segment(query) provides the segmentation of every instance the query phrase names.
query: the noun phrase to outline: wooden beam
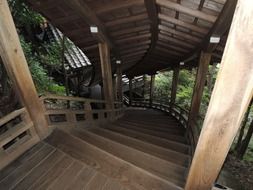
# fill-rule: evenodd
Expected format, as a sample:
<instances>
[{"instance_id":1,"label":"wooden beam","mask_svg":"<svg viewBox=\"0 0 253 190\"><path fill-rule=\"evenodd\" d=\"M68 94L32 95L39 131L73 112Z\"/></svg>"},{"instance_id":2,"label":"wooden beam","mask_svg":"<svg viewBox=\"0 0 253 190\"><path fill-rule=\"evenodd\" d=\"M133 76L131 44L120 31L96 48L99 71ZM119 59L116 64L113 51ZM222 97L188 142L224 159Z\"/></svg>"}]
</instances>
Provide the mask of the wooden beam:
<instances>
[{"instance_id":1,"label":"wooden beam","mask_svg":"<svg viewBox=\"0 0 253 190\"><path fill-rule=\"evenodd\" d=\"M117 98L118 98L117 100L122 102L123 101L123 97L122 84L122 63L118 64L117 65L117 82L116 80L117 88Z\"/></svg>"},{"instance_id":2,"label":"wooden beam","mask_svg":"<svg viewBox=\"0 0 253 190\"><path fill-rule=\"evenodd\" d=\"M210 53L201 52L200 58L199 60L199 64L195 81L195 84L192 97L191 105L188 118L188 127L196 127L195 124L195 122L199 114L199 111L203 94L204 88L205 85L208 72L209 65L211 60L212 54Z\"/></svg>"},{"instance_id":3,"label":"wooden beam","mask_svg":"<svg viewBox=\"0 0 253 190\"><path fill-rule=\"evenodd\" d=\"M104 3L104 5L94 9L96 13L97 14L101 14L114 11L120 9L125 9L130 8L134 6L140 6L144 4L144 0L126 0L124 1L115 1L111 3Z\"/></svg>"},{"instance_id":4,"label":"wooden beam","mask_svg":"<svg viewBox=\"0 0 253 190\"><path fill-rule=\"evenodd\" d=\"M192 9L184 6L180 4L171 1L165 0L157 0L157 4L163 7L177 11L178 11L185 14L199 18L207 21L213 23L216 21L217 17L212 15L210 15L201 11Z\"/></svg>"},{"instance_id":5,"label":"wooden beam","mask_svg":"<svg viewBox=\"0 0 253 190\"><path fill-rule=\"evenodd\" d=\"M112 75L110 57L110 51L109 46L105 43L100 43L99 45L99 49L101 65L102 74L103 84L103 88L104 96L106 103L106 109L107 109L111 110L114 109L114 99L113 86Z\"/></svg>"},{"instance_id":6,"label":"wooden beam","mask_svg":"<svg viewBox=\"0 0 253 190\"><path fill-rule=\"evenodd\" d=\"M149 38L152 36L150 35L152 34L149 33L145 34L137 35L125 38L120 39L115 42L118 44L126 42L138 40L143 39Z\"/></svg>"},{"instance_id":7,"label":"wooden beam","mask_svg":"<svg viewBox=\"0 0 253 190\"><path fill-rule=\"evenodd\" d=\"M159 25L159 29L167 33L174 34L188 40L193 41L199 43L203 40L201 39L189 34L189 33L182 32L177 30L176 29L167 27L168 26Z\"/></svg>"},{"instance_id":8,"label":"wooden beam","mask_svg":"<svg viewBox=\"0 0 253 190\"><path fill-rule=\"evenodd\" d=\"M146 25L142 25L144 26L139 26L131 28L123 29L111 32L111 35L115 37L121 36L127 34L136 33L149 30L150 28L150 26Z\"/></svg>"},{"instance_id":9,"label":"wooden beam","mask_svg":"<svg viewBox=\"0 0 253 190\"><path fill-rule=\"evenodd\" d=\"M97 38L98 42L103 43L107 43L109 46L118 57L119 52L118 54L117 48L113 42L108 34L104 25L86 3L85 1L79 0L75 0L67 1L69 0L64 0L64 2L72 8L75 12L81 16L88 25L98 27L98 33L92 35L96 38Z\"/></svg>"},{"instance_id":10,"label":"wooden beam","mask_svg":"<svg viewBox=\"0 0 253 190\"><path fill-rule=\"evenodd\" d=\"M231 27L227 43L214 89L211 98L208 110L206 116L192 163L185 188L187 190L207 190L211 189L221 169L234 138L239 130L241 122L253 95L253 41L253 0L239 0L237 6Z\"/></svg>"},{"instance_id":11,"label":"wooden beam","mask_svg":"<svg viewBox=\"0 0 253 190\"><path fill-rule=\"evenodd\" d=\"M43 107L40 101L31 76L19 39L11 14L7 1L8 0L1 0L0 3L0 53L5 67L11 80L16 88L16 92L18 93L22 103L26 108L34 124L36 130L41 139L45 138L48 134L48 127L46 119L45 119Z\"/></svg>"},{"instance_id":12,"label":"wooden beam","mask_svg":"<svg viewBox=\"0 0 253 190\"><path fill-rule=\"evenodd\" d=\"M110 27L117 25L122 25L127 23L136 22L142 20L148 19L148 15L146 13L142 13L144 14L141 14L133 16L126 17L110 21L105 23L105 26Z\"/></svg>"},{"instance_id":13,"label":"wooden beam","mask_svg":"<svg viewBox=\"0 0 253 190\"><path fill-rule=\"evenodd\" d=\"M134 79L130 78L129 79L129 105L131 106L132 105L133 97L133 89L132 86L133 88L132 80Z\"/></svg>"},{"instance_id":14,"label":"wooden beam","mask_svg":"<svg viewBox=\"0 0 253 190\"><path fill-rule=\"evenodd\" d=\"M206 28L201 27L185 22L178 19L173 18L169 16L167 16L163 14L159 13L158 15L159 19L160 19L167 22L180 26L202 34L207 34L209 30Z\"/></svg>"},{"instance_id":15,"label":"wooden beam","mask_svg":"<svg viewBox=\"0 0 253 190\"><path fill-rule=\"evenodd\" d=\"M180 69L179 67L175 67L173 71L173 77L171 91L171 95L170 100L171 106L172 108L173 104L175 104L177 89L179 77L179 73Z\"/></svg>"},{"instance_id":16,"label":"wooden beam","mask_svg":"<svg viewBox=\"0 0 253 190\"><path fill-rule=\"evenodd\" d=\"M195 46L182 40L177 39L173 37L168 36L163 34L159 34L159 39L161 40L165 40L167 42L171 42L176 44L180 46L185 48L190 49L194 48Z\"/></svg>"},{"instance_id":17,"label":"wooden beam","mask_svg":"<svg viewBox=\"0 0 253 190\"><path fill-rule=\"evenodd\" d=\"M150 97L150 107L152 105L153 101L154 94L155 80L155 74L153 75L151 75L150 88L150 95L149 93Z\"/></svg>"}]
</instances>

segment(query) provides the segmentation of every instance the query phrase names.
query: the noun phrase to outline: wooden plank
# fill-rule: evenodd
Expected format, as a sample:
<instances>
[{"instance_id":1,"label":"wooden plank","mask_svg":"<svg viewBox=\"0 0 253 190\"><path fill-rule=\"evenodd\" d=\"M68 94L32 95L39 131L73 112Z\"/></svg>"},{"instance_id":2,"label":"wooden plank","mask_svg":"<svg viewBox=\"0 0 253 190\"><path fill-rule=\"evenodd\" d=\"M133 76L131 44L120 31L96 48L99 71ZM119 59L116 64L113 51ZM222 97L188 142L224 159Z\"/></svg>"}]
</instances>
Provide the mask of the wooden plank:
<instances>
[{"instance_id":1,"label":"wooden plank","mask_svg":"<svg viewBox=\"0 0 253 190\"><path fill-rule=\"evenodd\" d=\"M112 74L111 67L110 54L110 50L107 44L105 43L100 43L99 45L99 49L101 65L102 74L103 84L103 88L104 96L106 103L106 109L110 109L110 110L114 109L114 103L113 105L114 99L113 91Z\"/></svg>"},{"instance_id":2,"label":"wooden plank","mask_svg":"<svg viewBox=\"0 0 253 190\"><path fill-rule=\"evenodd\" d=\"M120 9L125 9L130 8L135 6L139 6L144 4L144 0L127 0L125 1L117 1L113 2L113 5L111 4L106 3L102 6L100 6L94 9L94 10L96 13L97 14L101 14L114 11Z\"/></svg>"},{"instance_id":3,"label":"wooden plank","mask_svg":"<svg viewBox=\"0 0 253 190\"><path fill-rule=\"evenodd\" d=\"M110 125L112 126L107 126L106 129L111 130L118 133L131 137L147 142L154 144L161 147L173 150L184 153L188 153L189 147L188 145L174 141L162 138L148 134L147 134L133 130L117 125Z\"/></svg>"},{"instance_id":4,"label":"wooden plank","mask_svg":"<svg viewBox=\"0 0 253 190\"><path fill-rule=\"evenodd\" d=\"M143 20L148 19L148 15L145 13L141 14L140 14L133 16L125 17L118 19L113 20L105 23L105 26L110 27L117 25L121 25L133 22L137 22Z\"/></svg>"},{"instance_id":5,"label":"wooden plank","mask_svg":"<svg viewBox=\"0 0 253 190\"><path fill-rule=\"evenodd\" d=\"M42 147L42 149L33 156L19 167L13 172L8 176L1 181L0 184L0 189L10 189L16 185L19 182L24 179L25 176L31 172L33 168L40 164L41 160L42 161L52 154L55 150L55 149L48 145L46 145Z\"/></svg>"},{"instance_id":6,"label":"wooden plank","mask_svg":"<svg viewBox=\"0 0 253 190\"><path fill-rule=\"evenodd\" d=\"M211 189L222 167L231 145L243 119L244 113L245 113L252 98L253 92L253 66L252 62L253 56L253 50L252 46L253 42L253 0L239 0L237 6L228 38L220 69L210 102L199 140L195 153L188 177L187 183L185 189L190 190L194 189L199 190L204 190Z\"/></svg>"},{"instance_id":7,"label":"wooden plank","mask_svg":"<svg viewBox=\"0 0 253 190\"><path fill-rule=\"evenodd\" d=\"M119 184L116 180L112 180L108 179L103 189L106 190L123 190L123 188L120 184L120 182Z\"/></svg>"},{"instance_id":8,"label":"wooden plank","mask_svg":"<svg viewBox=\"0 0 253 190\"><path fill-rule=\"evenodd\" d=\"M188 118L188 126L192 128L196 128L195 123L196 125L196 120L199 114L200 107L206 81L208 72L209 66L211 60L212 54L203 52L202 51L200 57L199 62L199 66L197 72L196 78L195 80L195 84L192 97L191 105Z\"/></svg>"},{"instance_id":9,"label":"wooden plank","mask_svg":"<svg viewBox=\"0 0 253 190\"><path fill-rule=\"evenodd\" d=\"M122 63L118 64L117 65L117 77L116 81L117 89L117 100L121 102L123 101L123 97L122 84Z\"/></svg>"},{"instance_id":10,"label":"wooden plank","mask_svg":"<svg viewBox=\"0 0 253 190\"><path fill-rule=\"evenodd\" d=\"M189 155L185 154L179 153L178 152L163 148L153 144L143 141L127 136L108 130L106 130L102 128L92 128L89 130L93 132L96 134L128 146L157 157L180 165L187 166L189 162Z\"/></svg>"},{"instance_id":11,"label":"wooden plank","mask_svg":"<svg viewBox=\"0 0 253 190\"><path fill-rule=\"evenodd\" d=\"M19 167L28 160L41 149L44 145L44 144L45 143L41 142L37 144L32 147L23 154L17 159L12 162L12 163L5 167L6 168L1 169L0 176L0 181L1 181L9 175L16 169Z\"/></svg>"},{"instance_id":12,"label":"wooden plank","mask_svg":"<svg viewBox=\"0 0 253 190\"><path fill-rule=\"evenodd\" d=\"M91 180L92 179L94 178L97 172L93 169L89 167L84 167L76 178L72 183L67 190L81 190L86 189L86 187Z\"/></svg>"},{"instance_id":13,"label":"wooden plank","mask_svg":"<svg viewBox=\"0 0 253 190\"><path fill-rule=\"evenodd\" d=\"M181 187L184 185L184 180L186 168L164 160L149 154L140 151L108 139L85 130L71 130L71 132L74 136L86 141L91 144L99 148L108 152L113 155L126 161L149 172L162 178L172 182Z\"/></svg>"},{"instance_id":14,"label":"wooden plank","mask_svg":"<svg viewBox=\"0 0 253 190\"><path fill-rule=\"evenodd\" d=\"M59 151L56 150L39 163L37 166L32 169L32 171L26 174L25 173L25 178L21 181L17 183L13 189L17 190L30 189L34 189L34 184L37 184L37 180L40 180L40 178L43 178L47 173L58 161L62 161L63 155L63 153Z\"/></svg>"},{"instance_id":15,"label":"wooden plank","mask_svg":"<svg viewBox=\"0 0 253 190\"><path fill-rule=\"evenodd\" d=\"M207 21L213 23L216 21L217 17L212 15L210 15L199 10L195 10L184 6L177 3L171 2L173 1L161 0L157 0L157 4L163 7L177 11L182 12L180 13L188 14L188 15L196 17Z\"/></svg>"},{"instance_id":16,"label":"wooden plank","mask_svg":"<svg viewBox=\"0 0 253 190\"><path fill-rule=\"evenodd\" d=\"M25 108L20 108L22 109L16 110L5 116L0 119L0 126L4 125L5 124L11 120L22 114L23 114L27 111L26 110Z\"/></svg>"},{"instance_id":17,"label":"wooden plank","mask_svg":"<svg viewBox=\"0 0 253 190\"><path fill-rule=\"evenodd\" d=\"M203 28L189 23L182 21L178 19L173 18L160 13L159 12L158 16L161 20L174 24L179 25L177 26L181 26L194 31L199 33L206 34L208 33L208 29L207 28Z\"/></svg>"},{"instance_id":18,"label":"wooden plank","mask_svg":"<svg viewBox=\"0 0 253 190\"><path fill-rule=\"evenodd\" d=\"M93 178L91 180L85 187L85 189L90 190L103 190L105 185L107 181L107 177L104 175L98 172L97 172Z\"/></svg>"},{"instance_id":19,"label":"wooden plank","mask_svg":"<svg viewBox=\"0 0 253 190\"><path fill-rule=\"evenodd\" d=\"M112 155L80 139L58 130L55 130L51 136L51 137L46 140L51 144L57 147L66 153L71 155L75 158L85 163L94 167L99 171L104 174L108 176L118 180L126 186L131 189L131 187L135 187L135 189L144 189L142 188L149 189L156 189L165 190L172 189L170 190L179 189L183 189L170 182L153 175L148 172Z\"/></svg>"},{"instance_id":20,"label":"wooden plank","mask_svg":"<svg viewBox=\"0 0 253 190\"><path fill-rule=\"evenodd\" d=\"M14 84L23 104L24 104L33 122L37 132L40 138L45 138L48 134L48 129L47 122L44 116L43 108L39 100L38 95L33 82L22 48L20 44L19 38L12 18L10 10L8 6L7 0L2 0L0 4L0 54L6 69L10 78Z\"/></svg>"},{"instance_id":21,"label":"wooden plank","mask_svg":"<svg viewBox=\"0 0 253 190\"><path fill-rule=\"evenodd\" d=\"M60 190L69 188L72 183L82 170L84 168L83 164L78 161L74 161L74 163L70 165L70 167L65 170L47 189L50 190Z\"/></svg>"},{"instance_id":22,"label":"wooden plank","mask_svg":"<svg viewBox=\"0 0 253 190\"><path fill-rule=\"evenodd\" d=\"M44 190L48 188L53 182L57 180L57 179L61 174L65 172L65 170L69 168L73 162L73 159L70 157L65 155L59 160L58 158L58 162L50 169L49 170L46 174L38 178L38 180L34 180L34 181L29 188L29 189ZM49 162L55 162L54 160L50 160ZM18 188L20 189L19 185Z\"/></svg>"},{"instance_id":23,"label":"wooden plank","mask_svg":"<svg viewBox=\"0 0 253 190\"><path fill-rule=\"evenodd\" d=\"M31 122L28 124L24 124L26 123L22 122L18 124L13 127L6 132L1 135L0 136L0 147L4 146L6 144L18 136L32 127L33 127L33 123Z\"/></svg>"},{"instance_id":24,"label":"wooden plank","mask_svg":"<svg viewBox=\"0 0 253 190\"><path fill-rule=\"evenodd\" d=\"M159 25L159 29L169 34L174 34L190 41L193 41L198 43L202 42L202 39L189 34L189 33L182 32L175 29L171 28L168 27L163 25Z\"/></svg>"}]
</instances>

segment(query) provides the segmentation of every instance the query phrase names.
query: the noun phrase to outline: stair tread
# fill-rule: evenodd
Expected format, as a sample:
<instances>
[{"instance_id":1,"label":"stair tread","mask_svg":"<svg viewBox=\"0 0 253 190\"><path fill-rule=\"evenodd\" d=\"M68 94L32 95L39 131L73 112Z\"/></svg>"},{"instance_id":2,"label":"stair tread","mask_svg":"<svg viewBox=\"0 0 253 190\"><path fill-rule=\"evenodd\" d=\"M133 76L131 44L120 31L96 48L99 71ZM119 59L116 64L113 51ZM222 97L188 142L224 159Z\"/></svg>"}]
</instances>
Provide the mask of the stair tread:
<instances>
[{"instance_id":1,"label":"stair tread","mask_svg":"<svg viewBox=\"0 0 253 190\"><path fill-rule=\"evenodd\" d=\"M113 155L114 155L143 169L161 177L167 180L169 180L179 185L184 185L184 177L186 172L186 168L171 162L166 161L154 156L140 151L119 143L92 133L86 130L79 129L71 130L71 134L87 142L92 144L97 147L108 152Z\"/></svg>"},{"instance_id":2,"label":"stair tread","mask_svg":"<svg viewBox=\"0 0 253 190\"><path fill-rule=\"evenodd\" d=\"M147 129L153 130L161 132L166 132L170 133L181 134L181 135L185 133L185 129L180 127L181 126L171 127L161 127L155 124L153 125L149 124L149 125L137 122L125 121L121 123L124 123L137 127ZM114 124L120 123L122 122L120 121L118 122L117 122Z\"/></svg>"},{"instance_id":3,"label":"stair tread","mask_svg":"<svg viewBox=\"0 0 253 190\"><path fill-rule=\"evenodd\" d=\"M183 188L169 181L163 179L155 175L117 157L91 144L60 130L56 129L46 141L57 148L70 155L76 159L89 165L106 175L118 180L125 185L130 189L133 189L130 187L135 187L136 190L139 187L146 189L155 189L168 190L181 189Z\"/></svg>"},{"instance_id":4,"label":"stair tread","mask_svg":"<svg viewBox=\"0 0 253 190\"><path fill-rule=\"evenodd\" d=\"M128 136L144 141L160 146L164 148L167 148L184 153L189 153L190 146L186 144L180 142L176 142L171 140L160 138L159 137L148 134L146 134L136 131L122 127L113 125L109 125L111 126L106 126L105 128L112 131Z\"/></svg>"},{"instance_id":5,"label":"stair tread","mask_svg":"<svg viewBox=\"0 0 253 190\"><path fill-rule=\"evenodd\" d=\"M186 140L184 136L185 135L170 134L162 132L150 130L149 129L135 128L128 124L124 123L117 123L113 125L117 125L118 127L127 128L134 131L140 132L146 134L147 134L161 138L170 140L175 141L186 144Z\"/></svg>"},{"instance_id":6,"label":"stair tread","mask_svg":"<svg viewBox=\"0 0 253 190\"><path fill-rule=\"evenodd\" d=\"M158 157L165 160L181 165L186 166L188 166L189 160L190 160L190 156L186 154L180 153L176 151L164 148L147 142L139 140L135 138L131 137L121 134L108 130L104 129L100 127L101 128L91 128L90 131L96 134L101 136L112 140L125 145L136 149L141 151Z\"/></svg>"}]
</instances>

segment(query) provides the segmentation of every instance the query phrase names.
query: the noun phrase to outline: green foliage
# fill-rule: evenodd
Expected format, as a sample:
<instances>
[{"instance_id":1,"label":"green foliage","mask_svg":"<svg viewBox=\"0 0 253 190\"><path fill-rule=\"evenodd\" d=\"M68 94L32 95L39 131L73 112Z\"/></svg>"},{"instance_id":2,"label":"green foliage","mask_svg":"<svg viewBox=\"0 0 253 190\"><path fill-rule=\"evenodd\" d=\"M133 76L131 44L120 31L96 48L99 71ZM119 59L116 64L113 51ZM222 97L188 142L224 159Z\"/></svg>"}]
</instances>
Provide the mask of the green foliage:
<instances>
[{"instance_id":1,"label":"green foliage","mask_svg":"<svg viewBox=\"0 0 253 190\"><path fill-rule=\"evenodd\" d=\"M20 41L28 63L30 71L36 87L40 94L41 93L47 92L59 94L64 94L65 90L66 89L62 86L57 85L49 76L47 71L42 65L40 61L41 59L39 55L37 54L33 54L32 48L32 44L25 41L21 35L20 37ZM46 55L49 56L51 55Z\"/></svg>"},{"instance_id":2,"label":"green foliage","mask_svg":"<svg viewBox=\"0 0 253 190\"><path fill-rule=\"evenodd\" d=\"M9 5L11 9L13 17L14 17L15 23L21 26L32 25L37 25L43 22L44 18L39 14L29 9L25 3L24 4L24 0L8 0Z\"/></svg>"},{"instance_id":3,"label":"green foliage","mask_svg":"<svg viewBox=\"0 0 253 190\"><path fill-rule=\"evenodd\" d=\"M154 98L157 99L162 99L168 101L170 97L170 90L171 88L170 84L172 83L172 73L170 72L164 72L156 75L155 81Z\"/></svg>"}]
</instances>

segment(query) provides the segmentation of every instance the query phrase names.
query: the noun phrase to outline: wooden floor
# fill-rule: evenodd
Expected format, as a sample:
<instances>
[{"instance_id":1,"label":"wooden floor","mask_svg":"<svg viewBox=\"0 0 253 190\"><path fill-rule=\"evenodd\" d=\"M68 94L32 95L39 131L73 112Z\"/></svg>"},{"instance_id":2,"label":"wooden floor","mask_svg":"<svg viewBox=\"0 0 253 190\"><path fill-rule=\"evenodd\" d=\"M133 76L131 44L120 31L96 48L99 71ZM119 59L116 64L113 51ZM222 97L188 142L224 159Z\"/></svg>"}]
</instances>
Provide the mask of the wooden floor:
<instances>
[{"instance_id":1,"label":"wooden floor","mask_svg":"<svg viewBox=\"0 0 253 190\"><path fill-rule=\"evenodd\" d=\"M172 118L160 112L149 110L129 110L125 116L116 122L102 127L62 129L57 129L43 142L41 142L35 146L0 172L0 189L21 189L42 190L46 189L57 190L69 189L114 190L123 190L125 189L142 190L146 189L169 190L183 189L190 159L189 153L190 149L184 137L185 130Z\"/></svg>"}]
</instances>

